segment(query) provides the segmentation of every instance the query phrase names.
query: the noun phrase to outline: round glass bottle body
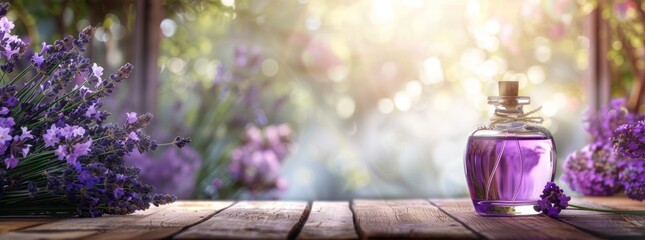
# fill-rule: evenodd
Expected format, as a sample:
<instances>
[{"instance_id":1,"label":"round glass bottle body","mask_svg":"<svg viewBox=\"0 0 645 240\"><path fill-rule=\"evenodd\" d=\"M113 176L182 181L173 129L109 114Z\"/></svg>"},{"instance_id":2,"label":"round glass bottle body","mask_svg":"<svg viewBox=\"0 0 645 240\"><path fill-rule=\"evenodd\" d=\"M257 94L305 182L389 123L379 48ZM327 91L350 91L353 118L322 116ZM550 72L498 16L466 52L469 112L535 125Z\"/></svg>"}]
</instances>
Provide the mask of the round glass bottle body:
<instances>
[{"instance_id":1,"label":"round glass bottle body","mask_svg":"<svg viewBox=\"0 0 645 240\"><path fill-rule=\"evenodd\" d=\"M554 180L556 161L556 152L554 140L550 132L540 125L521 121L509 121L504 123L481 126L470 135L465 156L465 172L470 195L477 213L486 216L506 216L539 214L533 207L536 203L546 183ZM522 114L521 104L516 113Z\"/></svg>"}]
</instances>

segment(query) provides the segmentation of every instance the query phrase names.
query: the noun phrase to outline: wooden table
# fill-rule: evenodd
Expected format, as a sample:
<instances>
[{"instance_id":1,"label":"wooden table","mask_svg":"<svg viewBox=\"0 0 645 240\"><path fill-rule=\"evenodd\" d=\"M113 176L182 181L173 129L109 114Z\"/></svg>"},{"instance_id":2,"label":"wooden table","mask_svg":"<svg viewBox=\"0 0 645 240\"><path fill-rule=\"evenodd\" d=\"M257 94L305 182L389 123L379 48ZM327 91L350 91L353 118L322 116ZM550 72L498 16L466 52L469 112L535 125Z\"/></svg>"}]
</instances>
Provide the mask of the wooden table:
<instances>
[{"instance_id":1,"label":"wooden table","mask_svg":"<svg viewBox=\"0 0 645 240\"><path fill-rule=\"evenodd\" d=\"M558 220L542 215L519 217L481 217L475 214L469 199L412 199L408 200L362 200L327 202L323 201L306 202L302 201L183 201L126 216L107 216L99 218L0 217L0 239L198 239L221 238L248 239L345 239L368 238L421 238L494 239L602 239L606 238L627 239L645 239L645 216L612 214L575 210L564 210ZM645 210L645 202L613 198L576 198L574 202L584 205L631 210Z\"/></svg>"}]
</instances>

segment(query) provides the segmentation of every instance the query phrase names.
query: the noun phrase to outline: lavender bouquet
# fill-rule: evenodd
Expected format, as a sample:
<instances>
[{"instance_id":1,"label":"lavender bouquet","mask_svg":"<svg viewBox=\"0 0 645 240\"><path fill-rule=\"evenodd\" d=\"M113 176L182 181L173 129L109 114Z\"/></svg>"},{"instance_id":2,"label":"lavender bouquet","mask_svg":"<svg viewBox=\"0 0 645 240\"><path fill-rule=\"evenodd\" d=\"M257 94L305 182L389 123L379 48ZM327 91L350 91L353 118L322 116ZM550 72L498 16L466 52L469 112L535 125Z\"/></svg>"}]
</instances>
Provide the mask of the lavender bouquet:
<instances>
[{"instance_id":1,"label":"lavender bouquet","mask_svg":"<svg viewBox=\"0 0 645 240\"><path fill-rule=\"evenodd\" d=\"M108 112L101 110L101 98L107 97L115 90L115 86L127 78L134 68L129 63L119 68L116 73L104 78L102 68L83 55L95 29L87 26L76 38L68 36L51 44L42 43L41 51L30 56L27 63L20 62L30 45L11 33L14 24L5 17L9 4L0 4L0 58L4 59L0 66L0 167L0 214L77 214L83 217L97 217L103 214L126 214L149 208L150 204L158 205L174 202L175 196L155 193L153 187L139 182L140 169L124 165L124 157L135 150L143 153L155 149L159 146L173 144L181 148L191 139L178 137L172 143L159 144L141 131L151 120L152 114L128 113L122 123L105 123ZM82 84L74 84L74 79L82 79ZM18 72L21 64L29 65Z\"/></svg>"},{"instance_id":2,"label":"lavender bouquet","mask_svg":"<svg viewBox=\"0 0 645 240\"><path fill-rule=\"evenodd\" d=\"M599 112L588 112L585 117L584 129L591 135L592 142L579 151L570 154L564 163L564 170L561 180L569 185L571 189L585 195L600 196L609 196L624 190L628 197L637 200L645 200L645 171L643 162L645 157L645 116L627 111L627 101L623 99L613 99L608 107L603 107Z\"/></svg>"}]
</instances>

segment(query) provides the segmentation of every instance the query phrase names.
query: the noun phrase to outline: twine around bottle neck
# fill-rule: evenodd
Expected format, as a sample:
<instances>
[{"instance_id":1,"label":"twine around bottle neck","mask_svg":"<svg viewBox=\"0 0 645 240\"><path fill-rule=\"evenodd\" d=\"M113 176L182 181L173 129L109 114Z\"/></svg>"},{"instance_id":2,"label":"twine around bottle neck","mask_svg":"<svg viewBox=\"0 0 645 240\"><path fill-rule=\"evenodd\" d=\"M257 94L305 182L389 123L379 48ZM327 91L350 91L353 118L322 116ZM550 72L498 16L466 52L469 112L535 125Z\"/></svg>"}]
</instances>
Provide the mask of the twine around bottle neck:
<instances>
[{"instance_id":1,"label":"twine around bottle neck","mask_svg":"<svg viewBox=\"0 0 645 240\"><path fill-rule=\"evenodd\" d=\"M495 126L500 124L504 124L516 122L526 122L539 124L543 123L544 119L539 116L529 116L541 110L542 106L526 113L522 113L517 115L505 114L500 113L496 111L490 120L491 120L490 125Z\"/></svg>"}]
</instances>

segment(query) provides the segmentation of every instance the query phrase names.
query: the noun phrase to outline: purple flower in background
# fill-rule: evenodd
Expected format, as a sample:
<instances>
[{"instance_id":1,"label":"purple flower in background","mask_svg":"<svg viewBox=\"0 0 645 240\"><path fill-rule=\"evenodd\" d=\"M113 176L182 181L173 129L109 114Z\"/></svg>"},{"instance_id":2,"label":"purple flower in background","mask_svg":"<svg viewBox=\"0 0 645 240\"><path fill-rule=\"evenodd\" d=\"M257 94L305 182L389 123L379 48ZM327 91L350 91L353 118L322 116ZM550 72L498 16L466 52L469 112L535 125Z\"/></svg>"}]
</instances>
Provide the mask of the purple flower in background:
<instances>
[{"instance_id":1,"label":"purple flower in background","mask_svg":"<svg viewBox=\"0 0 645 240\"><path fill-rule=\"evenodd\" d=\"M630 158L639 159L645 159L645 120L638 122L634 124L624 124L619 127L615 130L615 135L612 139L616 151L621 153L625 156Z\"/></svg>"},{"instance_id":2,"label":"purple flower in background","mask_svg":"<svg viewBox=\"0 0 645 240\"><path fill-rule=\"evenodd\" d=\"M618 178L619 164L624 158L617 153L615 153L610 145L598 143L593 143L586 146L581 150L573 153L568 156L563 165L563 173L560 179L569 185L572 190L579 192L585 195L600 196L607 196L612 195L621 190L621 185Z\"/></svg>"},{"instance_id":3,"label":"purple flower in background","mask_svg":"<svg viewBox=\"0 0 645 240\"><path fill-rule=\"evenodd\" d=\"M278 176L281 165L288 153L291 132L288 126L284 124L280 125L271 125L262 130L251 124L246 127L242 144L233 150L229 167L229 171L234 181L241 183L252 192L258 192L272 190L283 190L286 186L286 181Z\"/></svg>"},{"instance_id":4,"label":"purple flower in background","mask_svg":"<svg viewBox=\"0 0 645 240\"><path fill-rule=\"evenodd\" d=\"M262 56L258 47L253 47L249 48L248 46L244 45L240 45L236 47L234 55L235 63L238 67L253 69L257 70L260 66L262 62Z\"/></svg>"},{"instance_id":5,"label":"purple flower in background","mask_svg":"<svg viewBox=\"0 0 645 240\"><path fill-rule=\"evenodd\" d=\"M626 100L621 98L619 99L612 99L609 106L604 106L597 112L586 111L583 121L583 127L591 136L592 142L599 143L603 143L610 142L615 130L620 126L627 123L631 124L643 119L645 116L631 113L626 109Z\"/></svg>"},{"instance_id":6,"label":"purple flower in background","mask_svg":"<svg viewBox=\"0 0 645 240\"><path fill-rule=\"evenodd\" d=\"M6 115L9 111L9 109L5 107L0 107L0 116L2 116Z\"/></svg>"},{"instance_id":7,"label":"purple flower in background","mask_svg":"<svg viewBox=\"0 0 645 240\"><path fill-rule=\"evenodd\" d=\"M142 170L140 178L142 182L154 185L157 190L174 194L181 199L185 199L190 198L194 191L195 185L194 185L197 172L201 166L202 159L197 151L190 147L185 147L180 149L170 148L153 157L145 155L135 152L127 158L127 162L134 166L141 168Z\"/></svg>"},{"instance_id":8,"label":"purple flower in background","mask_svg":"<svg viewBox=\"0 0 645 240\"><path fill-rule=\"evenodd\" d=\"M566 209L568 207L568 203L571 199L569 196L565 195L563 190L559 188L556 184L552 182L548 182L545 186L544 190L540 196L540 200L537 201L537 205L535 207L535 211L540 211L546 214L550 217L554 218L558 216L562 209Z\"/></svg>"},{"instance_id":9,"label":"purple flower in background","mask_svg":"<svg viewBox=\"0 0 645 240\"><path fill-rule=\"evenodd\" d=\"M223 183L221 179L219 178L215 178L212 182L211 184L213 188L215 191L219 191L223 186Z\"/></svg>"}]
</instances>

